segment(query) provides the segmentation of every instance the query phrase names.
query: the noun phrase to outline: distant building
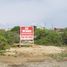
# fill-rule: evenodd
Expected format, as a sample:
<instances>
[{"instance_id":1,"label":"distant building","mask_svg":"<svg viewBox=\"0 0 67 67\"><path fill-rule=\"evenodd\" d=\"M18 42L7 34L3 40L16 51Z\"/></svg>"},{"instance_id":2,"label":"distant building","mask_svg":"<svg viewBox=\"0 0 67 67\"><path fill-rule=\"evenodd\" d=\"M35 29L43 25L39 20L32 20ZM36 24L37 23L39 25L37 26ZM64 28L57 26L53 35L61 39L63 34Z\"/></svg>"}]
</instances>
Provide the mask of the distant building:
<instances>
[{"instance_id":1,"label":"distant building","mask_svg":"<svg viewBox=\"0 0 67 67\"><path fill-rule=\"evenodd\" d=\"M44 27L36 27L43 30L46 28Z\"/></svg>"},{"instance_id":2,"label":"distant building","mask_svg":"<svg viewBox=\"0 0 67 67\"><path fill-rule=\"evenodd\" d=\"M0 29L0 32L7 31L4 29Z\"/></svg>"},{"instance_id":3,"label":"distant building","mask_svg":"<svg viewBox=\"0 0 67 67\"><path fill-rule=\"evenodd\" d=\"M54 31L59 32L63 32L64 29L62 28L54 28Z\"/></svg>"}]
</instances>

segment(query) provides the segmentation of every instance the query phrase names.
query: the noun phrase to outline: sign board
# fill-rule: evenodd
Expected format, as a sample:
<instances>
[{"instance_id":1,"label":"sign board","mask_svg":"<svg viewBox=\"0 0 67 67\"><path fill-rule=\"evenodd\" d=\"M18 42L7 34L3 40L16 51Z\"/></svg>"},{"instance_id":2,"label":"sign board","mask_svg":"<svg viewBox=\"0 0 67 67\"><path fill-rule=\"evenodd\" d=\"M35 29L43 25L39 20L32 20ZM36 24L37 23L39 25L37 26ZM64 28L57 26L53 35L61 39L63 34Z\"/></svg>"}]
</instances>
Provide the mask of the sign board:
<instances>
[{"instance_id":1,"label":"sign board","mask_svg":"<svg viewBox=\"0 0 67 67\"><path fill-rule=\"evenodd\" d=\"M34 26L23 26L21 27L20 28L20 40L34 40Z\"/></svg>"}]
</instances>

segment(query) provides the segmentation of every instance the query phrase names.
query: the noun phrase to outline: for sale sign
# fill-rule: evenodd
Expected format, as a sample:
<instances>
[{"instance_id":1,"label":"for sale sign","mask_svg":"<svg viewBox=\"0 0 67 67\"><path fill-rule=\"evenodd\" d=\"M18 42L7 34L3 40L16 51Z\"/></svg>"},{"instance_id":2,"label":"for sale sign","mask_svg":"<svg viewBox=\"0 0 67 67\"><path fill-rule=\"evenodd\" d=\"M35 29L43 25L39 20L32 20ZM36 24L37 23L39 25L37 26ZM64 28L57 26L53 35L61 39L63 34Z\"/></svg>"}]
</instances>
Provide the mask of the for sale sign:
<instances>
[{"instance_id":1,"label":"for sale sign","mask_svg":"<svg viewBox=\"0 0 67 67\"><path fill-rule=\"evenodd\" d=\"M22 26L21 28L20 26L20 40L34 40L34 26L28 26L30 27L26 26Z\"/></svg>"}]
</instances>

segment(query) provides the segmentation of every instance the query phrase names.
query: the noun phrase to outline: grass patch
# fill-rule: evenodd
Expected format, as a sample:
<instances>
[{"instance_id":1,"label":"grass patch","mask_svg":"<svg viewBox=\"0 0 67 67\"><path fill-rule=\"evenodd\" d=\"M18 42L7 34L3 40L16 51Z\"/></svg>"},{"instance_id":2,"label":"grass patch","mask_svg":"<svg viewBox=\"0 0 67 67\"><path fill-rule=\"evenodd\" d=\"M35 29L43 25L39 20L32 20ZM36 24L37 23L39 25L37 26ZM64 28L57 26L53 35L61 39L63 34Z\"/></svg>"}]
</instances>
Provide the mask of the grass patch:
<instances>
[{"instance_id":1,"label":"grass patch","mask_svg":"<svg viewBox=\"0 0 67 67\"><path fill-rule=\"evenodd\" d=\"M4 53L7 51L3 50L0 50L0 55L3 55L4 57Z\"/></svg>"},{"instance_id":2,"label":"grass patch","mask_svg":"<svg viewBox=\"0 0 67 67\"><path fill-rule=\"evenodd\" d=\"M50 54L49 56L54 59L58 61L62 61L66 59L67 59L67 53L63 53L63 52L59 54Z\"/></svg>"}]
</instances>

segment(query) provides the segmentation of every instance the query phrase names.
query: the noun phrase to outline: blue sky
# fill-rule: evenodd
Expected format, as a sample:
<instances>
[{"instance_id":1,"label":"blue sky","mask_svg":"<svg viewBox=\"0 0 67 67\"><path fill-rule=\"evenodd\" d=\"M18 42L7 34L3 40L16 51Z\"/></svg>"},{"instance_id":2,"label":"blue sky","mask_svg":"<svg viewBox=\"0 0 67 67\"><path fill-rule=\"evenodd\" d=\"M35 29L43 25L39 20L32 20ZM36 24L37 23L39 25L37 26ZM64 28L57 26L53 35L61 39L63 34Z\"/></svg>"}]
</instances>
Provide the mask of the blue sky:
<instances>
[{"instance_id":1,"label":"blue sky","mask_svg":"<svg viewBox=\"0 0 67 67\"><path fill-rule=\"evenodd\" d=\"M10 28L17 25L23 26L24 25L28 25L26 26L30 25L45 26L48 28L55 27L67 27L67 0L0 0L0 28Z\"/></svg>"}]
</instances>

